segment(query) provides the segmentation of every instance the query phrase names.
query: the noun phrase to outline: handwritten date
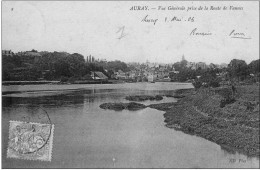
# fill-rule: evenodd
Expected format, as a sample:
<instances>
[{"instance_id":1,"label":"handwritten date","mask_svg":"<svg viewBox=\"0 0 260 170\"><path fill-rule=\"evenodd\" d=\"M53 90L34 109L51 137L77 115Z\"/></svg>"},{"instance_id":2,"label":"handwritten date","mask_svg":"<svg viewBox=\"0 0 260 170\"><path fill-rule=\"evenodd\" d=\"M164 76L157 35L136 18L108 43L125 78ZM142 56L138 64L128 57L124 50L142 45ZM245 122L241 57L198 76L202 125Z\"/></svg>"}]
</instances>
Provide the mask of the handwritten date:
<instances>
[{"instance_id":1,"label":"handwritten date","mask_svg":"<svg viewBox=\"0 0 260 170\"><path fill-rule=\"evenodd\" d=\"M171 17L165 17L164 20L161 20L166 23L170 22L168 23L173 22L194 22L195 20L195 18L193 17L184 18L182 17L175 16ZM159 18L155 18L148 15L147 15L143 18L142 18L141 22L148 23L152 23L154 25L159 22Z\"/></svg>"}]
</instances>

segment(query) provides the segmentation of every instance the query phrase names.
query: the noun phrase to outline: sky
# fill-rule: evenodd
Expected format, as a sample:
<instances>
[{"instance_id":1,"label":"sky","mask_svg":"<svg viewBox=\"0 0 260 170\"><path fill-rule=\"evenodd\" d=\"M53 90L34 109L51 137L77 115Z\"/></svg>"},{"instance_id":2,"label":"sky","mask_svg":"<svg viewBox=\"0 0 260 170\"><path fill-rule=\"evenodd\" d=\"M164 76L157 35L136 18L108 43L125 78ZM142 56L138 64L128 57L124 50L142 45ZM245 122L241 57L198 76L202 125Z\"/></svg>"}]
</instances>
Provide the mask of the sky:
<instances>
[{"instance_id":1,"label":"sky","mask_svg":"<svg viewBox=\"0 0 260 170\"><path fill-rule=\"evenodd\" d=\"M247 2L238 1L230 2L212 2L198 1L192 2L148 1L144 2L130 1L123 2L113 1L97 2L91 1L87 2L79 1L74 2L70 1L58 1L54 2L48 1L33 2L9 1L10 2L2 1L2 49L11 50L15 52L24 51L35 49L39 51L64 51L70 53L79 53L86 57L90 54L96 58L109 60L120 60L126 62L145 62L147 61L161 63L173 63L181 60L183 54L186 60L194 62L202 62L219 64L224 63L229 63L233 58L245 60L248 63L259 58L259 2L255 1ZM167 7L186 7L209 7L227 6L228 10L196 10L190 11L184 10L158 10L158 6ZM245 37L251 39L231 38L229 35L234 29L236 33L243 33ZM132 6L148 6L149 11L144 11L130 10ZM211 36L189 35L196 27L196 32L202 32L211 33ZM147 19L157 19L156 23L141 21L148 15ZM174 17L181 18L182 21L178 21L168 22ZM230 6L243 8L243 10L230 10ZM194 17L194 22L187 21L189 17ZM167 22L164 21L167 16Z\"/></svg>"}]
</instances>

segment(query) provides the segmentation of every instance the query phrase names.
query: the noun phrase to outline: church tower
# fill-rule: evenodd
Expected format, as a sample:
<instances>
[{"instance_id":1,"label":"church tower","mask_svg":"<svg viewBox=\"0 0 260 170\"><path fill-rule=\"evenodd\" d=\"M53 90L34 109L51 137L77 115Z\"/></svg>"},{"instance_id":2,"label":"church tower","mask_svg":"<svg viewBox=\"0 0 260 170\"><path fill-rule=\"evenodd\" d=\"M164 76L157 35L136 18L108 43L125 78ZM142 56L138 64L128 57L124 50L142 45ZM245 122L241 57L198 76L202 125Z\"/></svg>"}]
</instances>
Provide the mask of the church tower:
<instances>
[{"instance_id":1,"label":"church tower","mask_svg":"<svg viewBox=\"0 0 260 170\"><path fill-rule=\"evenodd\" d=\"M183 62L185 59L184 54L183 53L182 60Z\"/></svg>"}]
</instances>

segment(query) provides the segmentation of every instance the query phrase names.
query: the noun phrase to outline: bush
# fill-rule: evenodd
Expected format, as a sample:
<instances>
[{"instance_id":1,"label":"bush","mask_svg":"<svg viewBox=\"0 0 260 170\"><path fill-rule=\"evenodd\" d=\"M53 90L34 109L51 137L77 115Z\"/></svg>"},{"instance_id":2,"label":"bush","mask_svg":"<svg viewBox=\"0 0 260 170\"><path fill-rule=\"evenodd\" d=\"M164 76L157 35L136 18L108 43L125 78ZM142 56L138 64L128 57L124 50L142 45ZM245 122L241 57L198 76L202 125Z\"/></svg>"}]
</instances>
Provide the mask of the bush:
<instances>
[{"instance_id":1,"label":"bush","mask_svg":"<svg viewBox=\"0 0 260 170\"><path fill-rule=\"evenodd\" d=\"M93 79L90 74L86 74L85 77L84 75L82 79L85 80L93 80Z\"/></svg>"},{"instance_id":2,"label":"bush","mask_svg":"<svg viewBox=\"0 0 260 170\"><path fill-rule=\"evenodd\" d=\"M233 98L225 98L220 101L220 106L221 108L225 107L225 105L234 103L235 101L235 99Z\"/></svg>"},{"instance_id":3,"label":"bush","mask_svg":"<svg viewBox=\"0 0 260 170\"><path fill-rule=\"evenodd\" d=\"M209 85L211 87L215 87L213 88L217 87L220 87L220 85L219 81L215 80L214 80L210 82Z\"/></svg>"},{"instance_id":4,"label":"bush","mask_svg":"<svg viewBox=\"0 0 260 170\"><path fill-rule=\"evenodd\" d=\"M221 88L215 91L225 99L233 98L232 97L232 93L231 89L227 88Z\"/></svg>"},{"instance_id":5,"label":"bush","mask_svg":"<svg viewBox=\"0 0 260 170\"><path fill-rule=\"evenodd\" d=\"M202 82L198 81L196 81L192 83L195 88L198 89L202 86Z\"/></svg>"},{"instance_id":6,"label":"bush","mask_svg":"<svg viewBox=\"0 0 260 170\"><path fill-rule=\"evenodd\" d=\"M61 75L60 81L63 82L67 82L68 81L68 77L62 76Z\"/></svg>"},{"instance_id":7,"label":"bush","mask_svg":"<svg viewBox=\"0 0 260 170\"><path fill-rule=\"evenodd\" d=\"M80 79L80 77L72 76L74 77L70 77L68 80L68 82L73 83L78 80Z\"/></svg>"},{"instance_id":8,"label":"bush","mask_svg":"<svg viewBox=\"0 0 260 170\"><path fill-rule=\"evenodd\" d=\"M222 108L226 106L224 105L230 104L235 102L235 98L233 97L231 89L227 88L221 88L223 89L218 89L216 92L224 98L220 101L220 107Z\"/></svg>"},{"instance_id":9,"label":"bush","mask_svg":"<svg viewBox=\"0 0 260 170\"><path fill-rule=\"evenodd\" d=\"M162 100L164 98L162 96L158 95L156 95L155 98L155 100Z\"/></svg>"}]
</instances>

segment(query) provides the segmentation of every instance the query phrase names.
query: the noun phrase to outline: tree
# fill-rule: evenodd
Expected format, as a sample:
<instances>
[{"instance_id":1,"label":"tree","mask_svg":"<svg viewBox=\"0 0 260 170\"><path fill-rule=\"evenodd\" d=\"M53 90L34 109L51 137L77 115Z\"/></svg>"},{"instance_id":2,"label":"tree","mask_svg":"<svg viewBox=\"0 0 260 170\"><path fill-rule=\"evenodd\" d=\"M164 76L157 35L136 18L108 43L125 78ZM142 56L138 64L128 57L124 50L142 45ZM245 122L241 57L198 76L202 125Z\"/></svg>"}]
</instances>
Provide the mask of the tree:
<instances>
[{"instance_id":1,"label":"tree","mask_svg":"<svg viewBox=\"0 0 260 170\"><path fill-rule=\"evenodd\" d=\"M255 74L259 73L260 72L259 67L259 63L260 59L256 60L255 60L251 62L248 66L249 72Z\"/></svg>"},{"instance_id":2,"label":"tree","mask_svg":"<svg viewBox=\"0 0 260 170\"><path fill-rule=\"evenodd\" d=\"M6 63L2 65L2 80L5 81L10 81L11 78L10 73L15 67L15 65L11 63Z\"/></svg>"},{"instance_id":3,"label":"tree","mask_svg":"<svg viewBox=\"0 0 260 170\"><path fill-rule=\"evenodd\" d=\"M79 77L83 76L84 72L84 67L85 63L84 56L80 55L81 54L74 53L74 54L66 56L65 59L65 61L68 66L68 70L70 74L70 76L81 76Z\"/></svg>"},{"instance_id":4,"label":"tree","mask_svg":"<svg viewBox=\"0 0 260 170\"><path fill-rule=\"evenodd\" d=\"M249 74L247 65L245 61L243 60L233 59L228 66L229 77L230 76L232 80L233 78L238 80L239 81L244 80Z\"/></svg>"},{"instance_id":5,"label":"tree","mask_svg":"<svg viewBox=\"0 0 260 170\"><path fill-rule=\"evenodd\" d=\"M260 76L259 63L259 59L257 60L255 60L251 62L248 66L248 71L249 69L250 74L253 74L254 81L258 81L259 83Z\"/></svg>"},{"instance_id":6,"label":"tree","mask_svg":"<svg viewBox=\"0 0 260 170\"><path fill-rule=\"evenodd\" d=\"M129 68L128 68L126 63L116 60L117 61L112 61L108 62L105 68L108 70L112 70L116 71L121 70L125 72L129 71Z\"/></svg>"},{"instance_id":7,"label":"tree","mask_svg":"<svg viewBox=\"0 0 260 170\"><path fill-rule=\"evenodd\" d=\"M32 48L31 52L39 52L37 50L33 49Z\"/></svg>"}]
</instances>

